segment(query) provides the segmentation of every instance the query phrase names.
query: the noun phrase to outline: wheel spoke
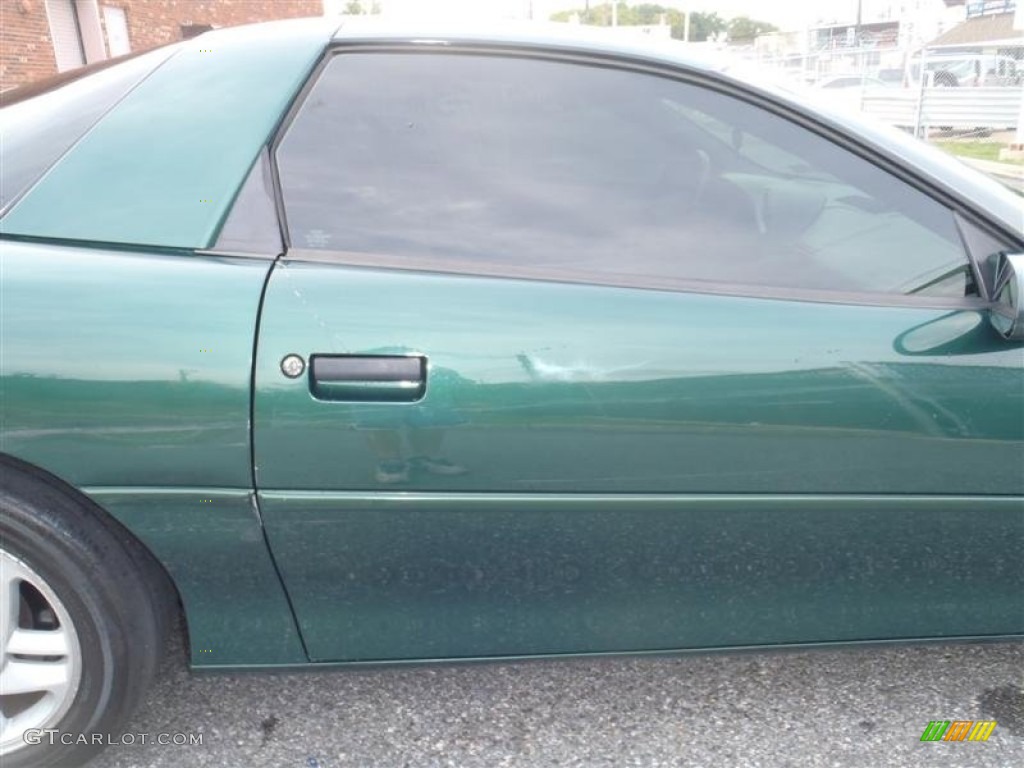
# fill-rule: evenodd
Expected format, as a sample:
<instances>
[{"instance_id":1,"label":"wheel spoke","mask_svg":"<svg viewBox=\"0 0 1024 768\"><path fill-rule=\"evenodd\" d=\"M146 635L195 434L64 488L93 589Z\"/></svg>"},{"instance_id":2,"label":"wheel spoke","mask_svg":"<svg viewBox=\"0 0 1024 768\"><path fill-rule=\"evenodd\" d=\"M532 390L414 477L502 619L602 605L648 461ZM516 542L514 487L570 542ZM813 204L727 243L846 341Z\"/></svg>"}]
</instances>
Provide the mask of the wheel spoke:
<instances>
[{"instance_id":1,"label":"wheel spoke","mask_svg":"<svg viewBox=\"0 0 1024 768\"><path fill-rule=\"evenodd\" d=\"M20 601L19 594L20 579L15 567L4 559L0 561L0 652L5 651L8 639L17 626L18 613Z\"/></svg>"},{"instance_id":2,"label":"wheel spoke","mask_svg":"<svg viewBox=\"0 0 1024 768\"><path fill-rule=\"evenodd\" d=\"M63 630L29 630L18 628L9 637L6 648L7 654L15 654L31 656L64 656L68 654L67 640Z\"/></svg>"},{"instance_id":3,"label":"wheel spoke","mask_svg":"<svg viewBox=\"0 0 1024 768\"><path fill-rule=\"evenodd\" d=\"M0 674L0 696L4 696L24 693L49 692L59 697L68 683L68 665L66 661L54 662L40 662L9 659Z\"/></svg>"}]
</instances>

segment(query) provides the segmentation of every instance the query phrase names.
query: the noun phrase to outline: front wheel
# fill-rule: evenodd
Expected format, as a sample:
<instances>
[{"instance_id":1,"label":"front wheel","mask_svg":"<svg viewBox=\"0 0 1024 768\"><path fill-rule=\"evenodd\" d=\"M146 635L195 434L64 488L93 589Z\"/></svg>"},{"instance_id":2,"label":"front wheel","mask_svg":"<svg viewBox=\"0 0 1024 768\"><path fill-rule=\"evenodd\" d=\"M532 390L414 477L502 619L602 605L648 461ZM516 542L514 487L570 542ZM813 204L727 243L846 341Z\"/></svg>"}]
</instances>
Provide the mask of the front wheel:
<instances>
[{"instance_id":1,"label":"front wheel","mask_svg":"<svg viewBox=\"0 0 1024 768\"><path fill-rule=\"evenodd\" d=\"M5 463L0 464L0 764L5 768L36 766L75 766L83 764L108 742L120 739L119 731L152 677L159 662L169 619L169 588L157 566L125 530L71 490L36 473L26 473Z\"/></svg>"}]
</instances>

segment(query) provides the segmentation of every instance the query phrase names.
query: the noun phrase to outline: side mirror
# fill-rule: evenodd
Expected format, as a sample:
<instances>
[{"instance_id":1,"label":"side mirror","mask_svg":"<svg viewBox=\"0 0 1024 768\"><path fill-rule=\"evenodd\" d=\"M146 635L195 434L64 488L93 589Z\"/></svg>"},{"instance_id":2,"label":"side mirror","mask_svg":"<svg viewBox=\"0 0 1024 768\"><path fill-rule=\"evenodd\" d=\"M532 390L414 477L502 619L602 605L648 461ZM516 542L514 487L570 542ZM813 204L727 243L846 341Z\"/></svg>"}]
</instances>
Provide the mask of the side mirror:
<instances>
[{"instance_id":1,"label":"side mirror","mask_svg":"<svg viewBox=\"0 0 1024 768\"><path fill-rule=\"evenodd\" d=\"M1024 340L1024 254L997 254L992 257L995 263L994 278L993 304L990 310L990 321L994 328L1004 337L1009 340Z\"/></svg>"}]
</instances>

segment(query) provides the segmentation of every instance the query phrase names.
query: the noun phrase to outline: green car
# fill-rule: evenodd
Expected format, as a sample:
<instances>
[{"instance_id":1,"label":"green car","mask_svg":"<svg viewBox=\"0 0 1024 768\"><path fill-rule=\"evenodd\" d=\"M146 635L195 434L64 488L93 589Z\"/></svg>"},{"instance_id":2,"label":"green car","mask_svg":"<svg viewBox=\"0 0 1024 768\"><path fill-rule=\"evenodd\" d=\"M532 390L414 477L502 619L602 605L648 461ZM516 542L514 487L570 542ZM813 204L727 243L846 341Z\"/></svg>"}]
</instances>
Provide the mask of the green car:
<instances>
[{"instance_id":1,"label":"green car","mask_svg":"<svg viewBox=\"0 0 1024 768\"><path fill-rule=\"evenodd\" d=\"M0 117L0 301L0 760L6 768L83 762L122 726L154 672L168 628L181 610L195 669L273 668L957 638L1001 638L1024 634L1024 217L1021 198L910 137L804 104L798 97L666 47L619 47L583 34L346 26L320 19L225 30L6 94Z\"/></svg>"}]
</instances>

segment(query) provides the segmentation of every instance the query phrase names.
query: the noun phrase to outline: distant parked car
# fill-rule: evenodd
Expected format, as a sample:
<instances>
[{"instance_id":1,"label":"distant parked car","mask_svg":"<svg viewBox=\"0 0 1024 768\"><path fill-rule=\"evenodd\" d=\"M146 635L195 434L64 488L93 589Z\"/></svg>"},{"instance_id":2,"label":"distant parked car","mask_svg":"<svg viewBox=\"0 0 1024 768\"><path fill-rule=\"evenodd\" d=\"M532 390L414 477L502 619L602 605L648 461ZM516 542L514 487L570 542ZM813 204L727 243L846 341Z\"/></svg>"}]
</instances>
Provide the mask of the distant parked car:
<instances>
[{"instance_id":1,"label":"distant parked car","mask_svg":"<svg viewBox=\"0 0 1024 768\"><path fill-rule=\"evenodd\" d=\"M817 82L816 87L823 89L841 89L864 88L879 87L883 88L894 87L894 83L885 81L880 78L855 74L849 75L838 75L825 78Z\"/></svg>"},{"instance_id":2,"label":"distant parked car","mask_svg":"<svg viewBox=\"0 0 1024 768\"><path fill-rule=\"evenodd\" d=\"M1014 86L1020 84L1024 69L1015 59L1006 56L980 55L943 55L926 58L925 69L933 75L934 86L957 87L977 87ZM921 64L919 59L912 62L910 69L910 79L915 82L919 81Z\"/></svg>"},{"instance_id":3,"label":"distant parked car","mask_svg":"<svg viewBox=\"0 0 1024 768\"><path fill-rule=\"evenodd\" d=\"M78 77L11 94L0 115L0 766L18 768L78 764L118 735L154 672L180 599L195 667L233 669L1006 636L1024 635L1024 396L1024 246L1019 197L925 144L667 46L635 48L563 29L398 29L317 19L215 31Z\"/></svg>"},{"instance_id":4,"label":"distant parked car","mask_svg":"<svg viewBox=\"0 0 1024 768\"><path fill-rule=\"evenodd\" d=\"M874 76L878 79L890 86L896 87L903 86L905 79L905 70L901 67L899 68L883 68L876 71Z\"/></svg>"}]
</instances>

